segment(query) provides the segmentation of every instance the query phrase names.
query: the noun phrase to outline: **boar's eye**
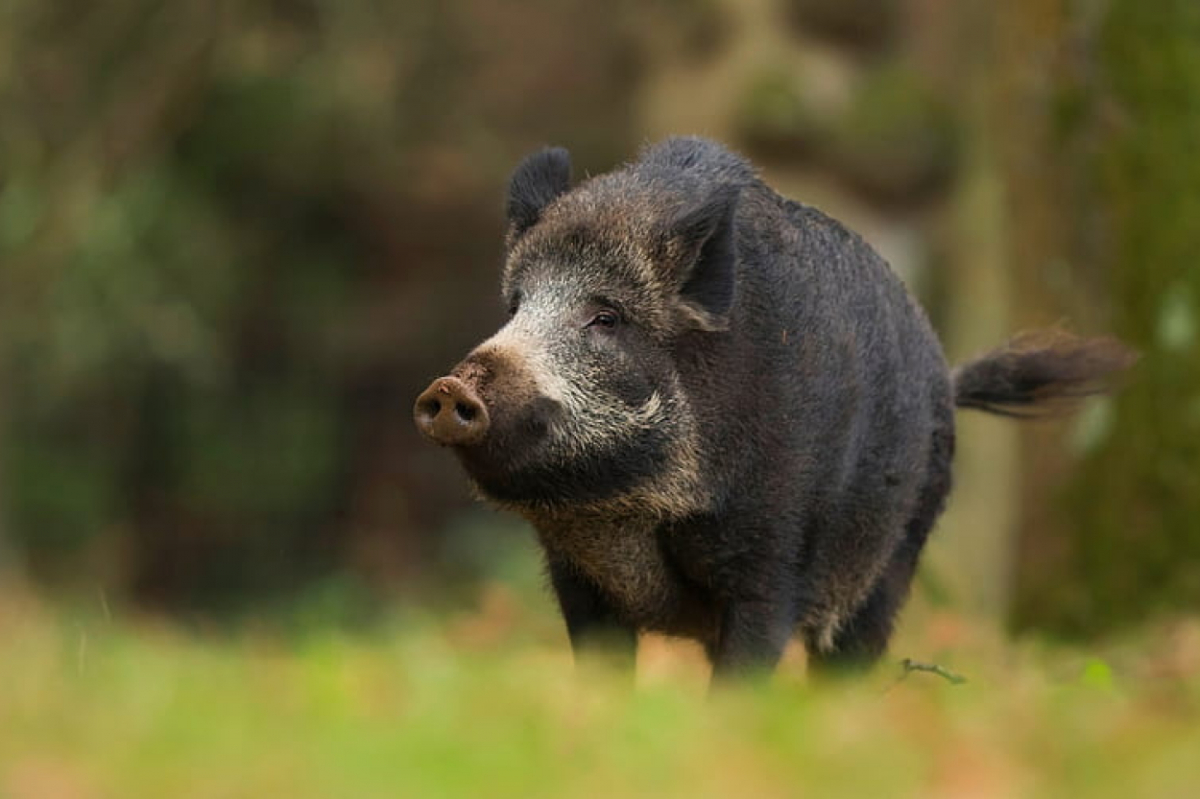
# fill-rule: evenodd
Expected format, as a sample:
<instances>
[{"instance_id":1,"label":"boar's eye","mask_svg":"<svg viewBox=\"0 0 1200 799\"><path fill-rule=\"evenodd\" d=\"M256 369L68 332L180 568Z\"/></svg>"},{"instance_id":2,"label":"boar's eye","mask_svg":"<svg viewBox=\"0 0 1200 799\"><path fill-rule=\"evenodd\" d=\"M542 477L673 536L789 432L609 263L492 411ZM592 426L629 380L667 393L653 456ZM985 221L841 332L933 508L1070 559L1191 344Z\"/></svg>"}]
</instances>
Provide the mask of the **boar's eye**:
<instances>
[{"instance_id":1,"label":"boar's eye","mask_svg":"<svg viewBox=\"0 0 1200 799\"><path fill-rule=\"evenodd\" d=\"M515 316L519 308L521 298L520 294L516 294L509 300L507 312L510 317Z\"/></svg>"},{"instance_id":2,"label":"boar's eye","mask_svg":"<svg viewBox=\"0 0 1200 799\"><path fill-rule=\"evenodd\" d=\"M616 327L620 320L619 314L615 311L606 309L597 312L587 324L585 327L592 328L612 329Z\"/></svg>"}]
</instances>

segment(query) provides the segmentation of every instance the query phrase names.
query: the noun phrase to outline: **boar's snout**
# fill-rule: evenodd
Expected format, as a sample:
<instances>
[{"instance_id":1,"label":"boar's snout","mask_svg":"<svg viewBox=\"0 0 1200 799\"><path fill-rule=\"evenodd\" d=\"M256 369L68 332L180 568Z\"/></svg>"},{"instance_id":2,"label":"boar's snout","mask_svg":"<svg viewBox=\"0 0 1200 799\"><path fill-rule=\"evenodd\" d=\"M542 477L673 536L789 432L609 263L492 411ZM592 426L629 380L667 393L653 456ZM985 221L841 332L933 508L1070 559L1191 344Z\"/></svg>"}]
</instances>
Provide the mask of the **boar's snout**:
<instances>
[{"instance_id":1,"label":"boar's snout","mask_svg":"<svg viewBox=\"0 0 1200 799\"><path fill-rule=\"evenodd\" d=\"M489 427L489 417L483 402L467 384L455 377L443 377L436 380L417 398L414 408L414 418L419 431L436 443L446 446L469 446L481 442Z\"/></svg>"}]
</instances>

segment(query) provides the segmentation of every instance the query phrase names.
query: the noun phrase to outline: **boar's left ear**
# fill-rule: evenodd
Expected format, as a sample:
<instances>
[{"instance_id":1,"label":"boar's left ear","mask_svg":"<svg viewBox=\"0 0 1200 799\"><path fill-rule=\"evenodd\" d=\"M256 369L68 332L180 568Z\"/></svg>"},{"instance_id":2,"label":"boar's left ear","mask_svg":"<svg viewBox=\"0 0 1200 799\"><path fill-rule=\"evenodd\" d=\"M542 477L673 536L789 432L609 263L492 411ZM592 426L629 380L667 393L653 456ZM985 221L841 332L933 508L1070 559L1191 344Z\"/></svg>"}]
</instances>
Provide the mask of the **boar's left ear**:
<instances>
[{"instance_id":1,"label":"boar's left ear","mask_svg":"<svg viewBox=\"0 0 1200 799\"><path fill-rule=\"evenodd\" d=\"M528 156L517 166L510 180L507 204L507 213L509 225L507 241L509 248L530 228L539 220L546 206L570 189L571 173L571 164L569 152L565 148L555 147L544 149Z\"/></svg>"},{"instance_id":2,"label":"boar's left ear","mask_svg":"<svg viewBox=\"0 0 1200 799\"><path fill-rule=\"evenodd\" d=\"M683 310L691 323L700 329L712 331L727 329L728 315L734 301L736 258L734 221L740 190L736 185L726 185L715 191L701 202L687 207L668 222L661 243L661 256L676 281Z\"/></svg>"}]
</instances>

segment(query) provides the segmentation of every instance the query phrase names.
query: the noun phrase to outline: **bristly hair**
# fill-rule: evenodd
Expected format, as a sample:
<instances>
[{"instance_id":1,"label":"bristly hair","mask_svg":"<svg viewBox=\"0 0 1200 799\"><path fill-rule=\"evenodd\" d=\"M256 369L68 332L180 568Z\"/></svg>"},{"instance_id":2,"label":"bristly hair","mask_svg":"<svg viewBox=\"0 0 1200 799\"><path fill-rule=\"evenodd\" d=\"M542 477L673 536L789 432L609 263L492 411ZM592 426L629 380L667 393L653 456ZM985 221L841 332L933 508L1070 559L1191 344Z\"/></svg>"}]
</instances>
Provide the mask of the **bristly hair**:
<instances>
[{"instance_id":1,"label":"bristly hair","mask_svg":"<svg viewBox=\"0 0 1200 799\"><path fill-rule=\"evenodd\" d=\"M1120 374L1136 362L1138 354L1112 337L1085 338L1057 329L1048 329L1018 334L1000 347L954 368L952 376L956 406L1012 417L1047 416L1072 410L1085 398L1108 393L1116 387Z\"/></svg>"}]
</instances>

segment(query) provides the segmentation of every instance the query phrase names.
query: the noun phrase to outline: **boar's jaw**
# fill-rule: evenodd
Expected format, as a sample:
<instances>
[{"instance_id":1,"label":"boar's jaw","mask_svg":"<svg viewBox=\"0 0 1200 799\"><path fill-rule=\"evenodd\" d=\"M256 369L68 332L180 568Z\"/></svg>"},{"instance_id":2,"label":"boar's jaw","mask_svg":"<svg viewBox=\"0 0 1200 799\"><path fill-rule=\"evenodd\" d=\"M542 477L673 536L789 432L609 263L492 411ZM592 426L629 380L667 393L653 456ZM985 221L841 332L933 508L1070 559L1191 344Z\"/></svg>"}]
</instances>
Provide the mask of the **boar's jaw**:
<instances>
[{"instance_id":1,"label":"boar's jaw","mask_svg":"<svg viewBox=\"0 0 1200 799\"><path fill-rule=\"evenodd\" d=\"M677 406L656 392L631 417L618 420L599 436L592 427L603 423L596 418L569 420L571 411L550 398L540 397L514 417L496 410L493 434L479 446L455 448L480 497L521 512L597 508L626 503L649 492L668 496L654 487L665 479L669 482L695 470L681 467L676 445L682 431L671 421Z\"/></svg>"},{"instance_id":2,"label":"boar's jaw","mask_svg":"<svg viewBox=\"0 0 1200 799\"><path fill-rule=\"evenodd\" d=\"M660 518L680 517L706 508L711 500L702 483L694 420L676 384L654 392L640 406L617 418L596 417L597 407L583 418L571 418L581 410L572 405L579 397L563 397L561 402L538 392L515 403L501 401L494 390L495 382L482 371L456 371L477 382L491 420L487 436L476 444L452 447L480 497L533 519L546 515L615 512Z\"/></svg>"},{"instance_id":3,"label":"boar's jaw","mask_svg":"<svg viewBox=\"0 0 1200 799\"><path fill-rule=\"evenodd\" d=\"M566 457L545 447L531 453L489 452L482 448L466 448L455 450L482 498L516 509L584 508L597 506L635 493L669 468L666 432L648 431L635 438L614 442L606 449L593 452L574 453Z\"/></svg>"}]
</instances>

